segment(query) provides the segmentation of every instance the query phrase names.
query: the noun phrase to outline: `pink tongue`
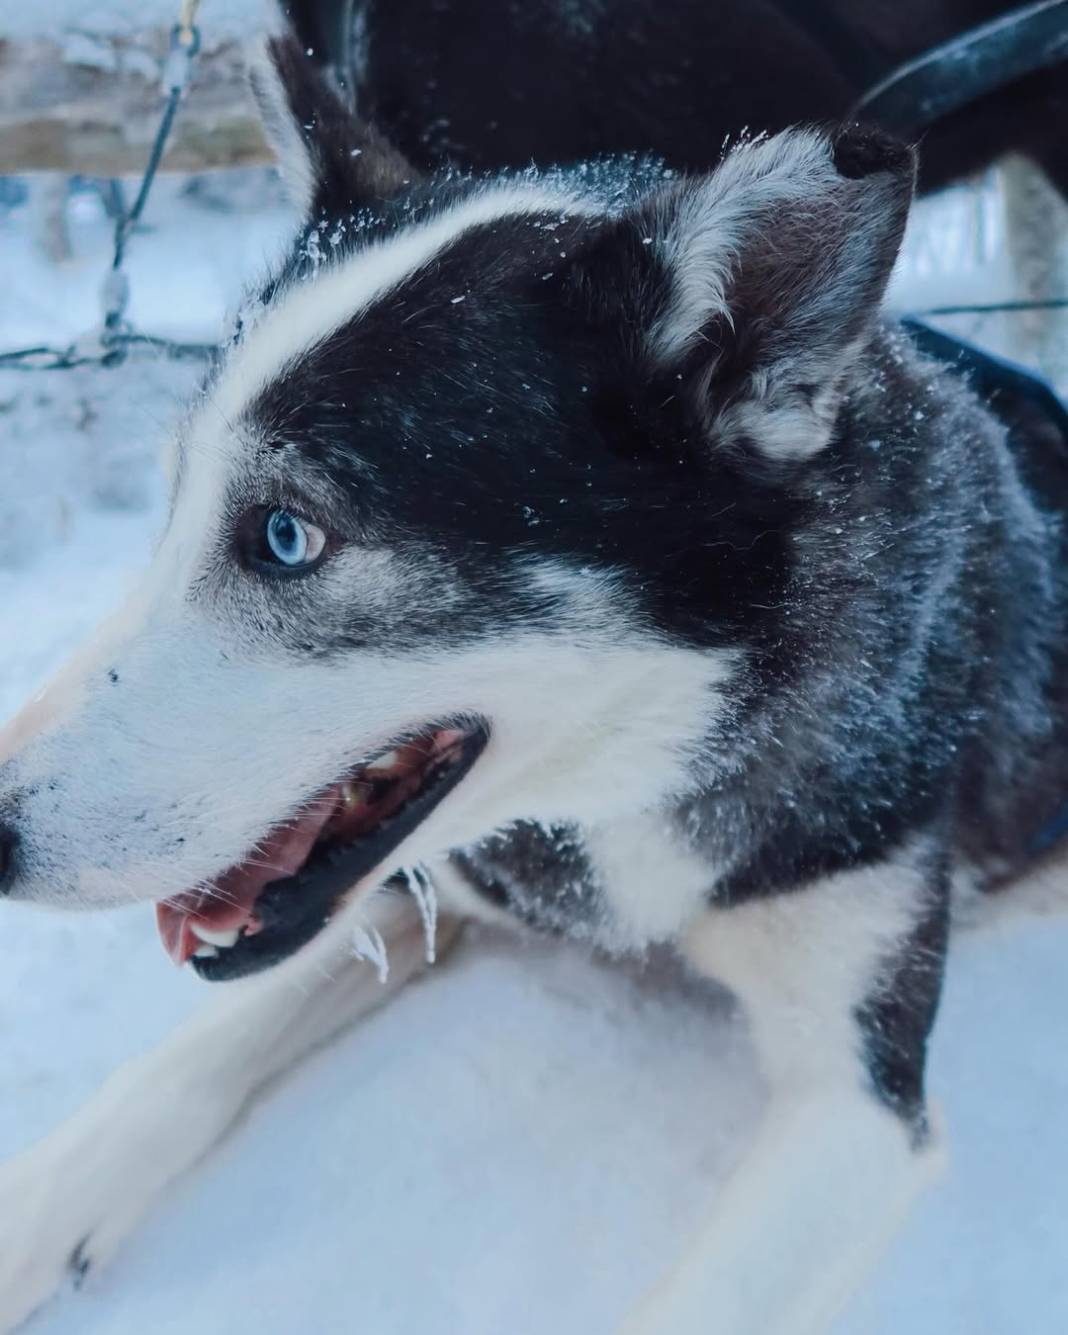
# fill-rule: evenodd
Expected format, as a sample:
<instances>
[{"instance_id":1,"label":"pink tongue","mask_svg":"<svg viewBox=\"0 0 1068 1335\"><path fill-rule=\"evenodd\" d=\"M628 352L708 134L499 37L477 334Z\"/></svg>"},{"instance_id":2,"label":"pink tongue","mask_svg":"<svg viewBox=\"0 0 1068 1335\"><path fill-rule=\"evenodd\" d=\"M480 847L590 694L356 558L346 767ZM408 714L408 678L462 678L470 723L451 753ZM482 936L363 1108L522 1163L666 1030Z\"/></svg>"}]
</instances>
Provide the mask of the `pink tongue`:
<instances>
[{"instance_id":1,"label":"pink tongue","mask_svg":"<svg viewBox=\"0 0 1068 1335\"><path fill-rule=\"evenodd\" d=\"M266 885L292 875L302 867L322 829L333 813L340 798L339 786L335 785L321 794L304 808L293 822L275 828L245 862L231 868L204 890L181 893L157 904L157 925L164 948L177 965L183 965L204 943L194 930L198 924L213 932L242 929L250 934L261 929L254 913L256 901Z\"/></svg>"}]
</instances>

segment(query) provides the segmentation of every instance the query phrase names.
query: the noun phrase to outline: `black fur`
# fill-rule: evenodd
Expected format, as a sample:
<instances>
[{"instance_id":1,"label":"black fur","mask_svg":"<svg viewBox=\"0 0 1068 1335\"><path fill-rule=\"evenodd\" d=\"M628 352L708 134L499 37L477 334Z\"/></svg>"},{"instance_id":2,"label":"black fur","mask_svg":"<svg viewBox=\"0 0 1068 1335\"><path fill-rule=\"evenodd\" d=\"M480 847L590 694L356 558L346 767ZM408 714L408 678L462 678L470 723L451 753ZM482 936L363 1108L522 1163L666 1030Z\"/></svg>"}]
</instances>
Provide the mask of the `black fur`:
<instances>
[{"instance_id":1,"label":"black fur","mask_svg":"<svg viewBox=\"0 0 1068 1335\"><path fill-rule=\"evenodd\" d=\"M863 1039L866 1061L876 1095L911 1126L916 1144L922 1144L929 1131L926 1114L924 1079L928 1040L940 1000L950 928L950 893L948 869L943 862L931 868L931 902L910 936L903 942L856 1016Z\"/></svg>"},{"instance_id":2,"label":"black fur","mask_svg":"<svg viewBox=\"0 0 1068 1335\"><path fill-rule=\"evenodd\" d=\"M545 827L529 822L522 822L474 847L454 853L451 860L470 885L494 905L543 932L597 942L604 915L604 906L595 874L586 855L580 833L567 827Z\"/></svg>"},{"instance_id":3,"label":"black fur","mask_svg":"<svg viewBox=\"0 0 1068 1335\"><path fill-rule=\"evenodd\" d=\"M345 519L354 536L407 535L447 561L478 598L462 607L452 604L434 631L451 638L479 632L504 617L538 620L543 598L532 593L523 561L536 554L631 571L644 591L639 616L646 624L708 645L762 637L779 640L774 609L781 601L789 561L781 525L806 500L753 476L732 457L709 460L700 446L699 427L670 398L665 376L644 384L635 378L633 353L616 337L605 339L619 312L588 284L603 239L584 223L539 215L471 229L436 262L332 336L269 386L249 414L268 439L300 441L307 457L345 483L353 505ZM358 623L339 629L338 647L365 642L370 628ZM645 281L655 308L667 275L647 271ZM641 522L635 511L635 496L643 497Z\"/></svg>"}]
</instances>

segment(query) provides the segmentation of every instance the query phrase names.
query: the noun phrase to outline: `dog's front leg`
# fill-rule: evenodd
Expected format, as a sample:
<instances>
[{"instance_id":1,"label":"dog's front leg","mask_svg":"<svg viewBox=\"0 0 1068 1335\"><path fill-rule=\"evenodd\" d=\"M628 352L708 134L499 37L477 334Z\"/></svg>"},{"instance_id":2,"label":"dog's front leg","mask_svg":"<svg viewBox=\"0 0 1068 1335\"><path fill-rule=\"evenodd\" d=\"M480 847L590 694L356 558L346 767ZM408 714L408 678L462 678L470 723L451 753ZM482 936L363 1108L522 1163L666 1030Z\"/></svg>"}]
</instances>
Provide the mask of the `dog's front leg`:
<instances>
[{"instance_id":1,"label":"dog's front leg","mask_svg":"<svg viewBox=\"0 0 1068 1335\"><path fill-rule=\"evenodd\" d=\"M0 1332L10 1332L69 1277L77 1282L88 1269L106 1261L168 1185L195 1164L223 1135L262 1084L388 998L424 965L423 923L407 899L379 897L368 909L368 919L380 929L388 950L389 980L380 984L375 970L351 954L351 924L342 918L290 962L244 983L227 984L207 1009L158 1048L121 1068L80 1112L35 1147L0 1167ZM456 936L457 924L452 919L439 924L439 953Z\"/></svg>"},{"instance_id":2,"label":"dog's front leg","mask_svg":"<svg viewBox=\"0 0 1068 1335\"><path fill-rule=\"evenodd\" d=\"M682 1259L625 1327L627 1335L813 1335L827 1326L887 1245L917 1194L939 1169L941 1155L923 1103L924 1048L940 990L946 925L944 891L918 868L885 866L841 875L804 890L705 914L687 941L687 954L698 969L731 985L744 1004L771 1089L768 1111L753 1143Z\"/></svg>"}]
</instances>

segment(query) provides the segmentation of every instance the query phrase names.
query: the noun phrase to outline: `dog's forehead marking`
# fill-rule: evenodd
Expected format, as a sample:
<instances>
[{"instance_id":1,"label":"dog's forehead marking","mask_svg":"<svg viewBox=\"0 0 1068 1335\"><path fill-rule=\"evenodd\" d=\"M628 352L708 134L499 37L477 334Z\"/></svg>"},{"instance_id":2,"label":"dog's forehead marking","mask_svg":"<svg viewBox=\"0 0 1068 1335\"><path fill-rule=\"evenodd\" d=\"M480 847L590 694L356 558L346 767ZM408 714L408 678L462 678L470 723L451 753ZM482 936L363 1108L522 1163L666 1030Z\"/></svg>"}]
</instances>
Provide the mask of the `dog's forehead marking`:
<instances>
[{"instance_id":1,"label":"dog's forehead marking","mask_svg":"<svg viewBox=\"0 0 1068 1335\"><path fill-rule=\"evenodd\" d=\"M167 578L173 587L187 585L202 566L205 547L212 543L230 483L243 470L250 475L262 469L262 435L245 413L270 383L333 332L416 273L471 228L509 217L550 214L591 215L599 211L596 203L575 193L533 182L488 188L427 220L373 244L337 264L324 267L315 278L286 287L232 353L217 382L209 387L194 415L179 434L171 463L175 508L156 566L167 566ZM298 460L287 460L287 471Z\"/></svg>"},{"instance_id":2,"label":"dog's forehead marking","mask_svg":"<svg viewBox=\"0 0 1068 1335\"><path fill-rule=\"evenodd\" d=\"M336 266L325 267L316 278L287 287L232 356L212 394L217 410L231 422L286 368L369 305L403 283L468 230L510 216L547 213L590 214L597 211L591 202L561 190L513 184L482 192L427 221L372 244Z\"/></svg>"}]
</instances>

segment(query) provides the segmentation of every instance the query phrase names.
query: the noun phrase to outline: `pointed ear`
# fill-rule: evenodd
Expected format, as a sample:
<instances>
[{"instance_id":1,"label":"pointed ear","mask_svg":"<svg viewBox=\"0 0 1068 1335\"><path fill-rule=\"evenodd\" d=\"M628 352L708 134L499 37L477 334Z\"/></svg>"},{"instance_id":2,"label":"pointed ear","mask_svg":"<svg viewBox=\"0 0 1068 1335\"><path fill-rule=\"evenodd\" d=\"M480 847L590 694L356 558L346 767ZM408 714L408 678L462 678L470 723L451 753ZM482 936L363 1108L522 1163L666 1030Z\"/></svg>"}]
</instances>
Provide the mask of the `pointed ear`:
<instances>
[{"instance_id":1,"label":"pointed ear","mask_svg":"<svg viewBox=\"0 0 1068 1335\"><path fill-rule=\"evenodd\" d=\"M712 445L753 449L772 461L802 460L817 453L830 439L851 366L870 336L903 233L913 189L915 154L883 134L852 128L833 135L814 130L795 130L735 148L709 177L679 184L640 206L616 228L615 286L625 283L618 270L622 253L643 271L629 282L642 308L630 311L623 322L640 333L638 352L647 377L684 400Z\"/></svg>"},{"instance_id":2,"label":"pointed ear","mask_svg":"<svg viewBox=\"0 0 1068 1335\"><path fill-rule=\"evenodd\" d=\"M376 131L353 114L306 53L294 35L269 36L250 62L249 79L268 138L276 152L283 179L294 203L308 217L346 213L382 201L418 179L419 173Z\"/></svg>"}]
</instances>

